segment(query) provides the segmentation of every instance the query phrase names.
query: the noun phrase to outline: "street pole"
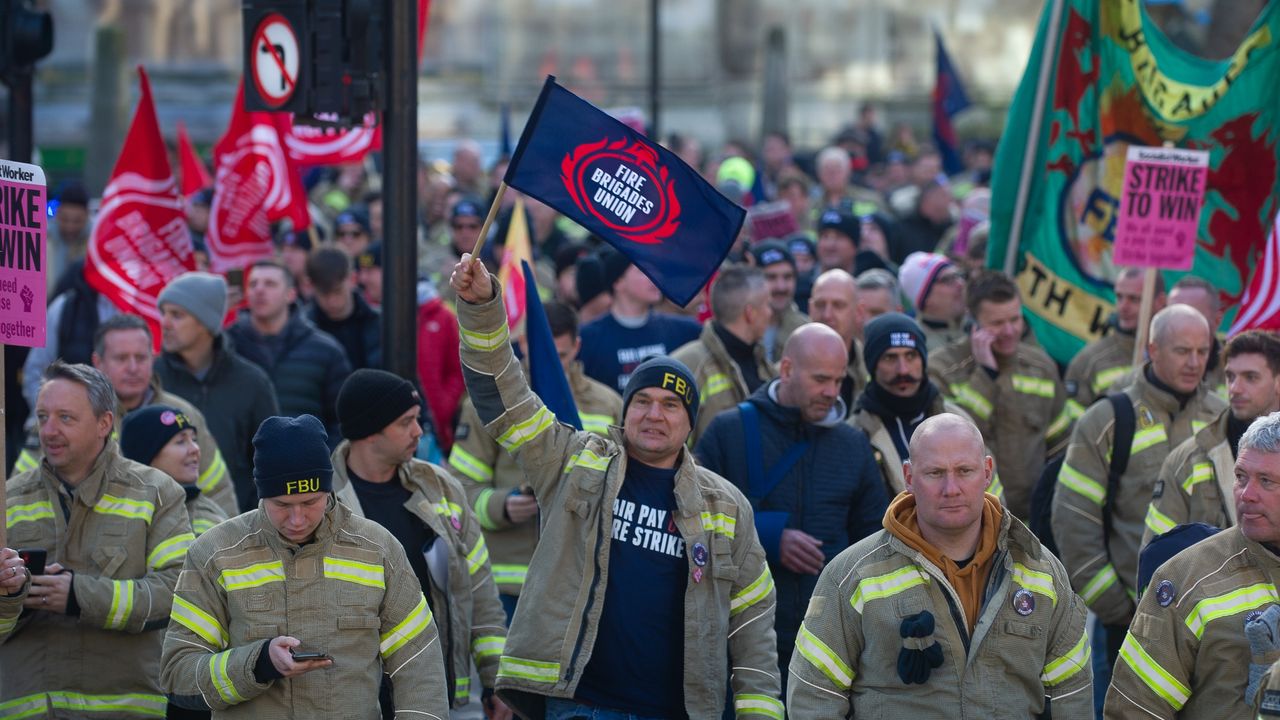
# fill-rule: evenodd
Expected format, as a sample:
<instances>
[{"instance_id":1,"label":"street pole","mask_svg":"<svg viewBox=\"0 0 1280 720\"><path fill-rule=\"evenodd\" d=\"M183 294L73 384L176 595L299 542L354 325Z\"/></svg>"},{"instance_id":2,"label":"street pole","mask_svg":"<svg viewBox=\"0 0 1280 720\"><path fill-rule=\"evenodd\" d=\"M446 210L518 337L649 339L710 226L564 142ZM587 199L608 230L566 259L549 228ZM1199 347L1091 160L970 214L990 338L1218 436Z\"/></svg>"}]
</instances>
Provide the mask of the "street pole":
<instances>
[{"instance_id":1,"label":"street pole","mask_svg":"<svg viewBox=\"0 0 1280 720\"><path fill-rule=\"evenodd\" d=\"M649 104L649 137L656 142L661 141L660 126L660 111L661 63L659 21L660 17L660 0L650 0L650 65Z\"/></svg>"},{"instance_id":2,"label":"street pole","mask_svg":"<svg viewBox=\"0 0 1280 720\"><path fill-rule=\"evenodd\" d=\"M384 206L382 336L384 369L407 379L416 379L417 335L416 331L417 227L417 73L416 2L401 0L385 0L389 42L386 54L386 92L383 114Z\"/></svg>"},{"instance_id":3,"label":"street pole","mask_svg":"<svg viewBox=\"0 0 1280 720\"><path fill-rule=\"evenodd\" d=\"M17 162L31 163L33 154L33 105L32 90L34 69L30 66L10 68L7 79L9 94L8 119L9 125L9 158Z\"/></svg>"}]
</instances>

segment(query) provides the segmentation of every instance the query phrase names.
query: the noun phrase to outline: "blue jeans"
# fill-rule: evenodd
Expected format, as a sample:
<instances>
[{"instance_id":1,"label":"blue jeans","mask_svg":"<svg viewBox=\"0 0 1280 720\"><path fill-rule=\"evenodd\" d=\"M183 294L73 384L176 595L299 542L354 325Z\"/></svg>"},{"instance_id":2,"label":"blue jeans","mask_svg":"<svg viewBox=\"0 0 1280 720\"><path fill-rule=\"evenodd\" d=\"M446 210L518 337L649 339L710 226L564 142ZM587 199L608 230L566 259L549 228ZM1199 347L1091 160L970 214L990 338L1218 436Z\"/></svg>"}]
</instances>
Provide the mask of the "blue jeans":
<instances>
[{"instance_id":1,"label":"blue jeans","mask_svg":"<svg viewBox=\"0 0 1280 720\"><path fill-rule=\"evenodd\" d=\"M662 720L664 719L631 714L610 709L581 704L571 699L547 698L545 720Z\"/></svg>"}]
</instances>

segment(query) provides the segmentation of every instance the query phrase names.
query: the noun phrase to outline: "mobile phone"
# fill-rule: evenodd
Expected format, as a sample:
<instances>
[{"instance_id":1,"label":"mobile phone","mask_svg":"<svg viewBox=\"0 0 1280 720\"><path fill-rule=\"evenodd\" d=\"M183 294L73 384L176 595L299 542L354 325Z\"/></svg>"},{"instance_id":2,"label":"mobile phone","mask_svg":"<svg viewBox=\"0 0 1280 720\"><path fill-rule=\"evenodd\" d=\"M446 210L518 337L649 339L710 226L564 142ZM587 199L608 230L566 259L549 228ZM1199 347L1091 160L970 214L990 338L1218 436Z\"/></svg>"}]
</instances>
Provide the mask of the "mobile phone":
<instances>
[{"instance_id":1,"label":"mobile phone","mask_svg":"<svg viewBox=\"0 0 1280 720\"><path fill-rule=\"evenodd\" d=\"M18 550L19 556L32 576L45 574L45 568L47 560L47 550L40 548L23 548Z\"/></svg>"},{"instance_id":2,"label":"mobile phone","mask_svg":"<svg viewBox=\"0 0 1280 720\"><path fill-rule=\"evenodd\" d=\"M226 280L229 285L239 288L243 288L244 278L244 272L243 268L232 268L226 271Z\"/></svg>"},{"instance_id":3,"label":"mobile phone","mask_svg":"<svg viewBox=\"0 0 1280 720\"><path fill-rule=\"evenodd\" d=\"M295 661L326 660L332 660L332 656L320 651L300 650L299 648L290 648L290 654Z\"/></svg>"}]
</instances>

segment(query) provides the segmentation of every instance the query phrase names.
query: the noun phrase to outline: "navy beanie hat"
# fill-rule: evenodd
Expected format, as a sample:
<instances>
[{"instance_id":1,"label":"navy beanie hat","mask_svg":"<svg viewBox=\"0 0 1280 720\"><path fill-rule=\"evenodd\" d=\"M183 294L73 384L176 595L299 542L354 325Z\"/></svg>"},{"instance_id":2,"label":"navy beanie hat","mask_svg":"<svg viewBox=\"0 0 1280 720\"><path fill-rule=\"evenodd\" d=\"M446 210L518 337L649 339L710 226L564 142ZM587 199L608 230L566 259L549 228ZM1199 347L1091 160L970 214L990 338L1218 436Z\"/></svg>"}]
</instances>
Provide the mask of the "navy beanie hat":
<instances>
[{"instance_id":1,"label":"navy beanie hat","mask_svg":"<svg viewBox=\"0 0 1280 720\"><path fill-rule=\"evenodd\" d=\"M657 387L671 391L681 399L689 417L691 427L695 426L699 403L699 391L691 371L685 364L673 358L658 355L642 362L629 377L623 395L623 413L624 417L633 395L642 388Z\"/></svg>"},{"instance_id":2,"label":"navy beanie hat","mask_svg":"<svg viewBox=\"0 0 1280 720\"><path fill-rule=\"evenodd\" d=\"M259 497L266 498L315 492L330 492L332 487L332 467L325 428L317 418L307 413L294 418L273 416L263 421L252 440L254 448L254 463L253 474Z\"/></svg>"},{"instance_id":3,"label":"navy beanie hat","mask_svg":"<svg viewBox=\"0 0 1280 720\"><path fill-rule=\"evenodd\" d=\"M120 440L120 451L126 458L145 465L150 465L152 461L172 438L186 429L196 430L189 418L177 408L164 405L150 405L138 409L128 414L122 422Z\"/></svg>"},{"instance_id":4,"label":"navy beanie hat","mask_svg":"<svg viewBox=\"0 0 1280 720\"><path fill-rule=\"evenodd\" d=\"M390 372L378 369L362 368L352 373L342 385L336 401L336 410L342 435L347 440L359 440L376 434L384 429L410 409L421 406L420 397L412 383Z\"/></svg>"},{"instance_id":5,"label":"navy beanie hat","mask_svg":"<svg viewBox=\"0 0 1280 720\"><path fill-rule=\"evenodd\" d=\"M869 373L874 377L876 367L881 356L890 348L905 347L915 349L921 357L923 370L927 373L927 351L924 333L915 321L904 314L895 312L880 315L869 321L864 328L864 362Z\"/></svg>"}]
</instances>

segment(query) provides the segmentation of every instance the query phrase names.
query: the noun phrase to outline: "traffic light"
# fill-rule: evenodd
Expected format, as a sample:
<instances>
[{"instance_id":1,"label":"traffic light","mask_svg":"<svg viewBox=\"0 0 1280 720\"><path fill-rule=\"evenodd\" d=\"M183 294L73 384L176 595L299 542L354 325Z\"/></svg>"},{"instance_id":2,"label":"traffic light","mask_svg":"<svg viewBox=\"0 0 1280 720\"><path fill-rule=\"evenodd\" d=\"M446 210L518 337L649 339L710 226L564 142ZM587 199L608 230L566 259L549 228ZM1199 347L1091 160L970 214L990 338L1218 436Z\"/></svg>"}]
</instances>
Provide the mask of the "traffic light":
<instances>
[{"instance_id":1,"label":"traffic light","mask_svg":"<svg viewBox=\"0 0 1280 720\"><path fill-rule=\"evenodd\" d=\"M50 13L32 9L30 0L1 0L0 5L0 74L6 75L12 70L30 67L50 53L53 46L53 23Z\"/></svg>"}]
</instances>

